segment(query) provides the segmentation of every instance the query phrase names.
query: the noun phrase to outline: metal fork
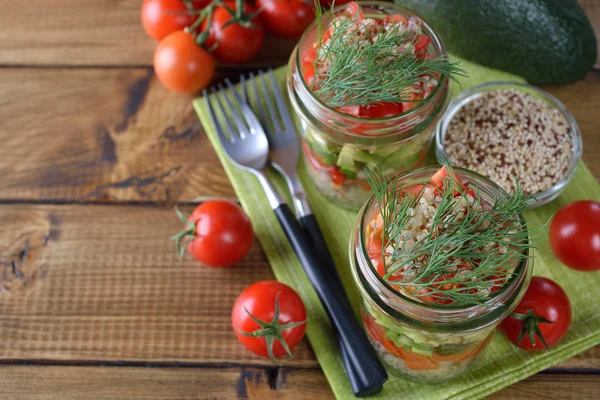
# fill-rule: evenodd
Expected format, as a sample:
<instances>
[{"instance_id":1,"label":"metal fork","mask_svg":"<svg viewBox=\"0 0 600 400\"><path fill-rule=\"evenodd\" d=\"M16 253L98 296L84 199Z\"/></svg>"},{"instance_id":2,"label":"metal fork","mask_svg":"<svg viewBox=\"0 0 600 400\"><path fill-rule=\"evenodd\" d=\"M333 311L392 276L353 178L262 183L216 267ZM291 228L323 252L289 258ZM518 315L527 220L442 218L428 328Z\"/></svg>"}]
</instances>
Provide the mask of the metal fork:
<instances>
[{"instance_id":1,"label":"metal fork","mask_svg":"<svg viewBox=\"0 0 600 400\"><path fill-rule=\"evenodd\" d=\"M223 147L229 159L235 166L251 173L259 180L274 212L307 275L325 308L335 328L345 343L347 356L353 366L357 366L356 371L361 383L373 382L373 377L379 378L377 390L387 378L387 374L369 343L365 334L359 326L349 302L340 293L327 268L323 268L312 245L307 239L301 227L288 206L274 189L266 173L269 148L266 134L249 105L245 102L235 90L231 91L241 112L238 111L220 84L218 92L213 89L213 102L209 99L205 89L204 93L210 114ZM219 110L224 122L220 121L214 109Z\"/></svg>"},{"instance_id":2,"label":"metal fork","mask_svg":"<svg viewBox=\"0 0 600 400\"><path fill-rule=\"evenodd\" d=\"M270 68L267 72L259 71L257 77L250 71L249 78L256 101L254 108L265 131L269 142L269 159L272 165L285 179L289 190L292 195L297 217L302 225L304 231L311 241L324 267L328 269L343 299L348 299L342 282L317 221L307 200L307 196L298 176L298 162L300 154L300 142L296 132L296 128L283 95L272 70ZM372 390L375 382L366 383L359 381L356 368L348 357L346 345L335 331L346 371L355 394L363 395ZM244 75L241 75L240 84L243 99L246 103L250 104L247 88ZM260 102L261 94L257 85L257 80L261 88L265 106ZM234 90L230 82L226 80L227 84Z\"/></svg>"}]
</instances>

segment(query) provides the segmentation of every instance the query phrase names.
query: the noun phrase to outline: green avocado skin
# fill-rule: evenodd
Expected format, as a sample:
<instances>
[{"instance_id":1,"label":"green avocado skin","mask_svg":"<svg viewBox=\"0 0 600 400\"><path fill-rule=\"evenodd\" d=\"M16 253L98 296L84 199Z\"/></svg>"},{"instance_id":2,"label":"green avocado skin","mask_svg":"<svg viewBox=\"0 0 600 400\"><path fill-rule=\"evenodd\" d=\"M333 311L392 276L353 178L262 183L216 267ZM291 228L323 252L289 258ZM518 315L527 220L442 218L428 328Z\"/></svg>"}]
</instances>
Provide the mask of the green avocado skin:
<instances>
[{"instance_id":1,"label":"green avocado skin","mask_svg":"<svg viewBox=\"0 0 600 400\"><path fill-rule=\"evenodd\" d=\"M541 84L561 84L573 82L583 77L595 65L597 54L597 43L593 29L587 17L576 0L394 0L396 4L408 8L423 18L441 37L449 52L468 60L487 66L520 75L532 83Z\"/></svg>"}]
</instances>

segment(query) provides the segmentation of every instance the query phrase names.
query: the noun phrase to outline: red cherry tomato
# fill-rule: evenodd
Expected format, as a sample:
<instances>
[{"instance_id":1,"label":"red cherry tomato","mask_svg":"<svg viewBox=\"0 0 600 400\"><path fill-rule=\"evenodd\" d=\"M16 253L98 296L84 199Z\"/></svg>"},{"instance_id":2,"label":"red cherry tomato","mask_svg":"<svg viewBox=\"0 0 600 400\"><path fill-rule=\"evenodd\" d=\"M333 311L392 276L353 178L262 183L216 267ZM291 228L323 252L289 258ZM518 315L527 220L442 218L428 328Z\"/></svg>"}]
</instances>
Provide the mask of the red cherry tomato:
<instances>
[{"instance_id":1,"label":"red cherry tomato","mask_svg":"<svg viewBox=\"0 0 600 400\"><path fill-rule=\"evenodd\" d=\"M168 89L183 93L194 93L202 89L208 85L213 77L215 72L215 62L213 56L197 44L192 34L185 33L184 31L177 31L172 33L162 40L157 47L154 57L154 69L157 76L161 83Z\"/></svg>"},{"instance_id":2,"label":"red cherry tomato","mask_svg":"<svg viewBox=\"0 0 600 400\"><path fill-rule=\"evenodd\" d=\"M161 40L171 33L183 29L188 26L192 25L197 16L190 14L188 9L184 2L180 0L145 0L142 5L141 10L141 18L144 29L149 36L156 40ZM194 9L200 9L208 4L210 0L200 0L192 3Z\"/></svg>"},{"instance_id":3,"label":"red cherry tomato","mask_svg":"<svg viewBox=\"0 0 600 400\"><path fill-rule=\"evenodd\" d=\"M315 18L315 12L312 4L303 0L256 0L257 7L262 8L261 18L265 23L266 27L277 36L285 38L299 38L305 30Z\"/></svg>"},{"instance_id":4,"label":"red cherry tomato","mask_svg":"<svg viewBox=\"0 0 600 400\"><path fill-rule=\"evenodd\" d=\"M571 322L571 308L569 299L563 289L553 281L542 277L533 277L525 295L512 314L500 323L500 328L513 344L517 344L522 331L527 330L518 346L527 350L544 350L544 344L535 332L536 323L542 336L549 347L555 344L566 334ZM541 317L551 322L535 322ZM529 331L534 335L533 344L530 339Z\"/></svg>"},{"instance_id":5,"label":"red cherry tomato","mask_svg":"<svg viewBox=\"0 0 600 400\"><path fill-rule=\"evenodd\" d=\"M239 206L230 202L221 200L205 201L195 209L187 221L178 210L178 214L188 228L177 235L173 236L181 255L183 255L184 243L191 255L198 261L208 266L215 267L226 267L241 261L249 251L253 243L253 235L252 226L247 216Z\"/></svg>"},{"instance_id":6,"label":"red cherry tomato","mask_svg":"<svg viewBox=\"0 0 600 400\"><path fill-rule=\"evenodd\" d=\"M294 348L304 336L306 325L306 312L304 304L298 294L291 288L276 281L261 281L247 287L238 297L233 307L232 314L232 323L233 329L238 339L247 349L260 356L273 358L282 356L287 353L280 341L284 340L290 350ZM250 315L269 325L268 329L261 327ZM270 336L273 341L271 349L269 349L267 337ZM246 336L254 333L257 337ZM277 316L276 303L278 304L278 314Z\"/></svg>"},{"instance_id":7,"label":"red cherry tomato","mask_svg":"<svg viewBox=\"0 0 600 400\"><path fill-rule=\"evenodd\" d=\"M571 268L582 271L594 271L600 269L600 202L585 200L574 202L565 206L558 211L551 222L549 236L551 248L558 259L564 264Z\"/></svg>"},{"instance_id":8,"label":"red cherry tomato","mask_svg":"<svg viewBox=\"0 0 600 400\"><path fill-rule=\"evenodd\" d=\"M205 43L206 48L216 47L213 53L217 59L225 63L239 64L247 62L253 59L258 53L262 45L264 38L264 29L256 17L249 22L254 25L251 27L243 26L236 22L226 25L232 18L231 14L222 6L216 6L213 12L210 28L210 33ZM251 5L246 3L244 6L244 14L249 15L255 13L256 9ZM229 1L224 4L231 9L236 11L236 3ZM203 21L202 30L206 29L207 21Z\"/></svg>"}]
</instances>

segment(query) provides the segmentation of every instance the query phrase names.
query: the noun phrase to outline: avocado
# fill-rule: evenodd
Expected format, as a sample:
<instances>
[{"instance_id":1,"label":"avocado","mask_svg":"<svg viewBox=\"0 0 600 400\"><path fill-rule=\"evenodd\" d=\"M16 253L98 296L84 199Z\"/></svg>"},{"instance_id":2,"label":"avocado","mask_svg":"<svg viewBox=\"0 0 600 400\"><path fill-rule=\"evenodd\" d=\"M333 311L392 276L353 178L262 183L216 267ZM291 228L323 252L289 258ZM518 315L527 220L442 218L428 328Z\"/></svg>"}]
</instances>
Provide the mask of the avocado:
<instances>
[{"instance_id":1,"label":"avocado","mask_svg":"<svg viewBox=\"0 0 600 400\"><path fill-rule=\"evenodd\" d=\"M597 42L590 22L576 0L394 0L396 4L409 8L422 16L441 37L449 52L468 60L490 67L506 71L523 77L531 83L542 84L561 84L573 82L584 76L595 65L597 54Z\"/></svg>"},{"instance_id":2,"label":"avocado","mask_svg":"<svg viewBox=\"0 0 600 400\"><path fill-rule=\"evenodd\" d=\"M337 165L342 169L348 171L356 172L358 168L356 161L356 156L359 151L354 149L347 146L343 146L341 150L338 157L337 161Z\"/></svg>"},{"instance_id":3,"label":"avocado","mask_svg":"<svg viewBox=\"0 0 600 400\"><path fill-rule=\"evenodd\" d=\"M337 155L333 153L328 151L325 147L323 147L311 142L309 142L309 147L320 157L324 164L329 165L333 165L335 164L337 159Z\"/></svg>"}]
</instances>

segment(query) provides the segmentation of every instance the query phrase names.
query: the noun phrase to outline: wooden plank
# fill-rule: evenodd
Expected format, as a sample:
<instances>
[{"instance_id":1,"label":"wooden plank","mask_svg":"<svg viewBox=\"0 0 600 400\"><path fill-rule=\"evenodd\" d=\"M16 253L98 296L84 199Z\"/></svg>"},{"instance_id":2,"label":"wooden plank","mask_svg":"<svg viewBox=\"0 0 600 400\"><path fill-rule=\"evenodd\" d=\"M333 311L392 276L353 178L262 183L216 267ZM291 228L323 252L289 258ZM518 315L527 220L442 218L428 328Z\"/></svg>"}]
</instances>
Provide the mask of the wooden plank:
<instances>
[{"instance_id":1,"label":"wooden plank","mask_svg":"<svg viewBox=\"0 0 600 400\"><path fill-rule=\"evenodd\" d=\"M109 361L214 363L218 364L252 362L271 366L271 361L253 355L239 344L231 328L231 307L241 291L250 283L274 278L262 252L257 244L239 265L225 269L204 267L187 255L181 263L174 252L174 243L167 239L183 227L171 208L120 206L0 206L0 360ZM305 340L294 350L295 358L289 365L312 366L318 365L308 344ZM28 254L21 263L21 255L27 246ZM12 268L12 260L17 262L17 273Z\"/></svg>"},{"instance_id":2,"label":"wooden plank","mask_svg":"<svg viewBox=\"0 0 600 400\"><path fill-rule=\"evenodd\" d=\"M156 42L146 36L141 25L139 14L141 1L111 1L107 0L91 1L65 0L30 0L15 8L14 2L7 0L0 0L0 65L72 65L151 66ZM262 51L248 66L278 66L286 63L294 46L294 41L279 39L267 36ZM596 0L578 0L591 20L596 32L600 32L600 6Z\"/></svg>"},{"instance_id":3,"label":"wooden plank","mask_svg":"<svg viewBox=\"0 0 600 400\"><path fill-rule=\"evenodd\" d=\"M10 0L0 0L0 65L115 66L151 66L157 42L147 36L143 29L140 19L141 1L111 1L107 0L93 1L65 0L30 0L17 7ZM263 47L255 59L245 66L265 67L280 66L287 61L296 42L267 36Z\"/></svg>"},{"instance_id":4,"label":"wooden plank","mask_svg":"<svg viewBox=\"0 0 600 400\"><path fill-rule=\"evenodd\" d=\"M80 362L152 362L209 363L218 364L251 362L256 364L271 365L270 361L260 358L245 350L237 341L230 325L231 308L237 296L248 284L274 278L258 245L254 246L250 254L237 266L226 269L217 269L201 266L188 256L180 263L168 238L182 227L171 208L128 206L60 206L0 205L0 360ZM600 350L594 349L566 362L563 368L600 369ZM307 342L303 341L294 351L295 359L284 364L296 366L317 366L317 362ZM21 255L26 247L28 255L21 262ZM12 268L12 260L17 261L17 273Z\"/></svg>"},{"instance_id":5,"label":"wooden plank","mask_svg":"<svg viewBox=\"0 0 600 400\"><path fill-rule=\"evenodd\" d=\"M334 399L333 394L322 372L317 369L290 369L272 370L261 368L230 368L218 369L196 368L156 368L100 367L38 366L0 366L0 386L2 390L0 399L49 400L125 399L129 400L144 399L237 399L260 400L270 399L285 400L319 400ZM595 375L538 374L491 395L488 399L529 400L533 398L572 399L575 392L578 398L587 399L596 398L600 390L600 379Z\"/></svg>"},{"instance_id":6,"label":"wooden plank","mask_svg":"<svg viewBox=\"0 0 600 400\"><path fill-rule=\"evenodd\" d=\"M2 69L3 78L0 82L0 158L0 200L138 201L159 202L191 201L210 196L234 198L234 193L190 103L191 97L170 93L163 88L149 69L18 69ZM600 107L600 72L589 74L585 80L565 87L547 88L562 99L578 120L584 139L584 159L596 177L600 178L600 138L597 134L597 111Z\"/></svg>"},{"instance_id":7,"label":"wooden plank","mask_svg":"<svg viewBox=\"0 0 600 400\"><path fill-rule=\"evenodd\" d=\"M34 199L100 201L120 200L172 202L183 199L190 200L203 196L233 197L233 191L191 105L192 97L170 93L161 86L150 69L3 69L0 84L0 177L0 199L23 200Z\"/></svg>"}]
</instances>

